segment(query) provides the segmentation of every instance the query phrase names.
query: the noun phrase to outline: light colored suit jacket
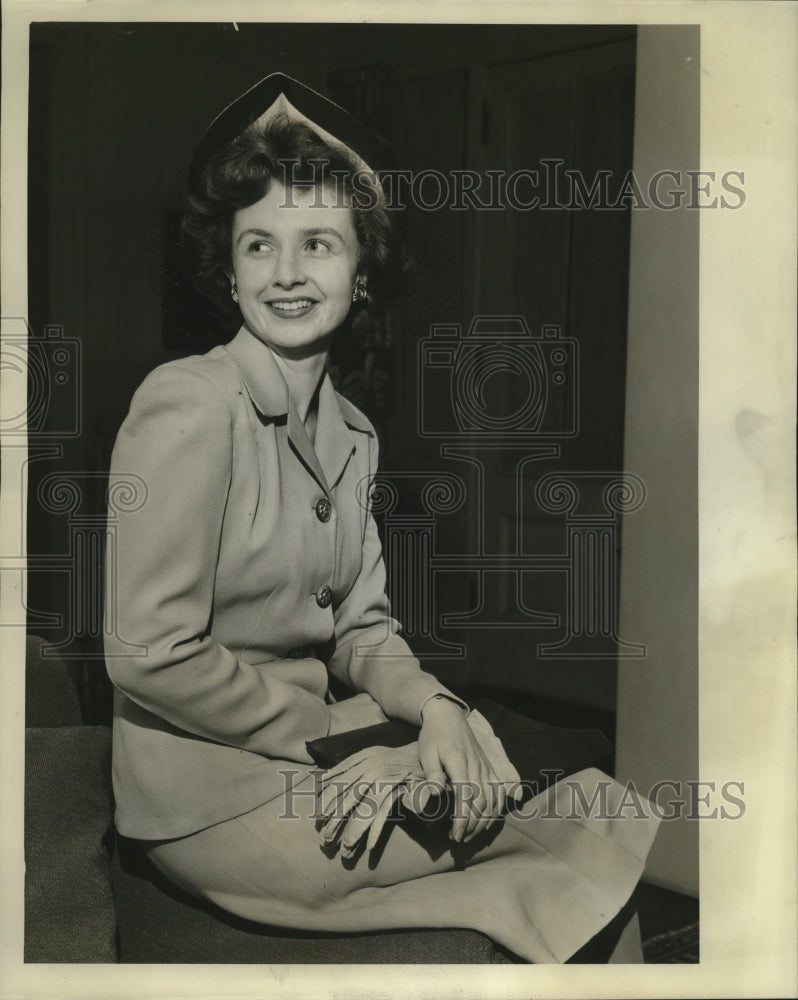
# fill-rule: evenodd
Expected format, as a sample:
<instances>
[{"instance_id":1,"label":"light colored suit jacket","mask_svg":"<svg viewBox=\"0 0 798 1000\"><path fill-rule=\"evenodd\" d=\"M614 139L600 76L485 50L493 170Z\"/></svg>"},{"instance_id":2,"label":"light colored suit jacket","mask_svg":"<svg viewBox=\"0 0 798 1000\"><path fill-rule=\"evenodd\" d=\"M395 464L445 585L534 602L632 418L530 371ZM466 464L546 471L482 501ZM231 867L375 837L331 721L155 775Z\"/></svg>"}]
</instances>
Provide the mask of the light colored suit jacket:
<instances>
[{"instance_id":1,"label":"light colored suit jacket","mask_svg":"<svg viewBox=\"0 0 798 1000\"><path fill-rule=\"evenodd\" d=\"M107 553L106 665L116 691L113 748L113 775L119 831L131 837L155 839L183 836L254 808L284 791L283 761L308 761L305 742L329 732L328 671L355 691L370 692L388 715L418 723L425 700L447 689L420 668L389 615L380 542L365 496L377 462L377 438L368 420L324 379L320 392L315 450L310 443L270 350L243 328L231 343L202 355L168 363L151 372L136 393L112 454L111 485L133 473L146 484L146 498L116 515L116 540Z\"/></svg>"}]
</instances>

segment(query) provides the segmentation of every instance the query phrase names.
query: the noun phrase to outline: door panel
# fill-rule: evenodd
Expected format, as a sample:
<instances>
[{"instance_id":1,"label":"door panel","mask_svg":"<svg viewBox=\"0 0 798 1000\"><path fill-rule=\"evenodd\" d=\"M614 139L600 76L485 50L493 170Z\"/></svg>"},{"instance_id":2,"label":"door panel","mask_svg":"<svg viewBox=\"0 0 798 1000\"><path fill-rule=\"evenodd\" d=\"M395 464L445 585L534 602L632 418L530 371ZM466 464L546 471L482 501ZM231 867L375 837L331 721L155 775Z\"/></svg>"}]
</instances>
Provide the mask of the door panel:
<instances>
[{"instance_id":1,"label":"door panel","mask_svg":"<svg viewBox=\"0 0 798 1000\"><path fill-rule=\"evenodd\" d=\"M433 534L425 542L431 553L437 637L465 649L464 662L435 657L434 642L425 665L445 678L614 709L616 661L613 635L619 549L615 515L605 502L608 475L622 470L629 208L606 209L631 165L634 99L634 39L626 41L503 63L487 58L462 70L397 84L394 141L415 169L468 167L514 180L513 190L499 188L494 210L444 211L417 217L422 275L413 298L404 304L397 389L401 466L459 479L466 499L458 508L435 513ZM587 207L595 177L608 177L605 204ZM419 402L430 421L450 430L427 436L419 425ZM572 504L557 502L557 476L569 478ZM418 346L443 324L435 356ZM537 193L542 203L530 210L522 207ZM566 169L581 183L574 193ZM581 630L578 641L565 642L572 630ZM479 316L494 318L472 328Z\"/></svg>"}]
</instances>

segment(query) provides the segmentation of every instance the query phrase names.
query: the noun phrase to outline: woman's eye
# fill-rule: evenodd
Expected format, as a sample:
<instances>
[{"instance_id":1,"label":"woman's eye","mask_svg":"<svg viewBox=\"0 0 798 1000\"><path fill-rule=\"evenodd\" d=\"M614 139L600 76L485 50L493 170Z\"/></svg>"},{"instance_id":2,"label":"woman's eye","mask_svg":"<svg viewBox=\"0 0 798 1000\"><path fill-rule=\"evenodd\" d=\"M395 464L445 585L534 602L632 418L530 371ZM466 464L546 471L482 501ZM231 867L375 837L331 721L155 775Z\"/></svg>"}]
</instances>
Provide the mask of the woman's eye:
<instances>
[{"instance_id":1,"label":"woman's eye","mask_svg":"<svg viewBox=\"0 0 798 1000\"><path fill-rule=\"evenodd\" d=\"M256 254L261 254L269 252L271 250L271 246L266 241L260 240L256 240L248 245L248 252Z\"/></svg>"},{"instance_id":2,"label":"woman's eye","mask_svg":"<svg viewBox=\"0 0 798 1000\"><path fill-rule=\"evenodd\" d=\"M312 238L306 242L306 249L311 253L315 255L321 255L327 253L331 250L330 244L318 238Z\"/></svg>"}]
</instances>

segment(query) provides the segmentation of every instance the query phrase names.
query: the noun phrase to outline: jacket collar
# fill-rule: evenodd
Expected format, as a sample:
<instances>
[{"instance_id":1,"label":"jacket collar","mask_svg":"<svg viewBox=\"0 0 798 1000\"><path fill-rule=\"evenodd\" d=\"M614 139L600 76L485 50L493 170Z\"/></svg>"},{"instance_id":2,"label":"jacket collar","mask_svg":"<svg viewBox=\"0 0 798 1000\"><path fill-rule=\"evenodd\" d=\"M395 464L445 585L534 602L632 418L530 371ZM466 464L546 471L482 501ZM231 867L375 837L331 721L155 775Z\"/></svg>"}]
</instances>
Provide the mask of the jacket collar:
<instances>
[{"instance_id":1,"label":"jacket collar","mask_svg":"<svg viewBox=\"0 0 798 1000\"><path fill-rule=\"evenodd\" d=\"M274 418L287 415L289 411L289 392L284 379L273 357L271 350L243 326L231 342L226 345L226 350L231 354L254 405L263 416Z\"/></svg>"},{"instance_id":2,"label":"jacket collar","mask_svg":"<svg viewBox=\"0 0 798 1000\"><path fill-rule=\"evenodd\" d=\"M351 456L356 449L361 434L371 436L373 432L368 421L355 407L339 399L332 385L329 374L325 373L320 389L315 447L311 443L291 398L287 385L270 349L247 330L243 326L226 348L233 359L255 408L266 418L287 417L288 435L292 445L304 464L325 492L329 492L339 481Z\"/></svg>"}]
</instances>

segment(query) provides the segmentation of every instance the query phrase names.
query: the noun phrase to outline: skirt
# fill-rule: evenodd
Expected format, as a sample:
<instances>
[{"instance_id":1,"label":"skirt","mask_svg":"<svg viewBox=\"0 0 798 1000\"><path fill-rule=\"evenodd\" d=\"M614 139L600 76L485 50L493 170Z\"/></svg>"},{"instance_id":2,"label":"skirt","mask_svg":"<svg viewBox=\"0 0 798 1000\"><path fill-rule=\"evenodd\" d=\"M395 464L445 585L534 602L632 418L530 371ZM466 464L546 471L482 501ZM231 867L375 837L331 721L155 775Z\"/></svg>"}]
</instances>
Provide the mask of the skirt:
<instances>
[{"instance_id":1,"label":"skirt","mask_svg":"<svg viewBox=\"0 0 798 1000\"><path fill-rule=\"evenodd\" d=\"M389 823L376 849L346 859L321 847L316 802L316 771L294 763L284 794L253 810L183 838L146 844L151 862L179 887L243 918L274 926L325 932L349 932L419 928L470 928L484 933L528 963L561 963L567 961L618 916L636 888L659 824L648 802L595 768L583 770L540 793L467 845L450 842L446 822L431 828L411 818Z\"/></svg>"}]
</instances>

